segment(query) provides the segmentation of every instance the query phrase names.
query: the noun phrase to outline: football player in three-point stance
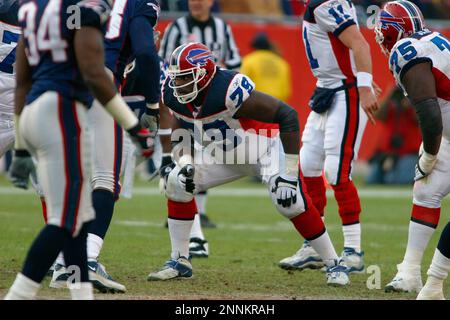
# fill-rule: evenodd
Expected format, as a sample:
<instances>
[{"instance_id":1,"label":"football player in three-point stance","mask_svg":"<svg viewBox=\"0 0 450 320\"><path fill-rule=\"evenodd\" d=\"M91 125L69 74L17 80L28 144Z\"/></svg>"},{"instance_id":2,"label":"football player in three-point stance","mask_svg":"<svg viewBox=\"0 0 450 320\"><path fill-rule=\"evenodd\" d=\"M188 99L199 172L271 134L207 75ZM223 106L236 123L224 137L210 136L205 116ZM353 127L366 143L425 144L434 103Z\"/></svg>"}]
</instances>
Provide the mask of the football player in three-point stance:
<instances>
[{"instance_id":1,"label":"football player in three-point stance","mask_svg":"<svg viewBox=\"0 0 450 320\"><path fill-rule=\"evenodd\" d=\"M148 280L163 280L192 277L192 267L189 257L189 241L191 228L197 210L194 194L246 176L259 175L268 186L270 196L278 211L292 222L299 233L311 242L312 246L319 252L327 268L328 285L345 286L349 283L347 267L340 262L319 214L302 186L303 184L299 167L299 152L300 138L299 125L296 111L281 101L257 91L252 80L241 74L219 68L214 62L212 55L208 48L198 42L179 46L173 53L170 60L167 78L163 86L162 98L165 105L170 108L177 122L173 129L182 128L173 132L172 139L178 142L173 151L175 162L162 170L163 185L168 202L168 222L172 248L171 256L162 269L149 275Z\"/></svg>"},{"instance_id":2,"label":"football player in three-point stance","mask_svg":"<svg viewBox=\"0 0 450 320\"><path fill-rule=\"evenodd\" d=\"M342 224L344 239L344 246L342 257L351 272L364 272L363 252L361 248L361 227L360 220L361 206L357 190L352 180L352 172L357 156L368 117L373 121L373 113L378 107L376 95L373 89L372 65L369 45L358 29L356 11L351 1L343 0L312 0L307 3L303 24L303 41L312 72L317 79L317 87L310 103L311 111L302 135L302 146L300 154L300 162L306 187L314 204L322 216L327 202L323 171L334 192ZM280 267L286 269L320 268L323 264L319 256L306 240L302 247L295 254L280 261Z\"/></svg>"},{"instance_id":3,"label":"football player in three-point stance","mask_svg":"<svg viewBox=\"0 0 450 320\"><path fill-rule=\"evenodd\" d=\"M131 135L144 154L150 151L147 145L148 130L142 129L137 118L118 94L114 85L104 68L102 27L108 18L111 9L106 1L48 0L21 1L18 17L23 33L18 42L16 61L15 119L16 133L15 146L16 160L32 162L30 153L36 157L39 180L43 188L48 208L48 218L44 227L31 246L22 270L17 276L5 299L33 299L39 290L41 282L59 252L63 250L65 260L71 271L73 283L69 286L73 299L93 299L92 284L89 280L86 249L88 223L96 217L91 200L91 147L86 108L91 98L88 88L110 113ZM71 10L67 10L69 6L78 6L80 17L80 25L73 25L68 22ZM30 173L29 167L21 167L11 174L25 175Z\"/></svg>"},{"instance_id":4,"label":"football player in three-point stance","mask_svg":"<svg viewBox=\"0 0 450 320\"><path fill-rule=\"evenodd\" d=\"M413 193L413 202L407 247L403 261L397 267L398 271L393 280L385 286L385 291L418 292L422 289L421 264L423 254L431 237L439 222L442 199L450 192L450 41L438 32L433 32L427 29L421 11L410 1L393 1L385 4L380 13L376 28L376 38L382 49L389 57L389 65L398 85L402 88L416 109L423 140L416 169L415 181ZM439 279L441 284L450 268L450 263L447 246L447 256L444 255L444 246L440 246L441 251L437 250L431 267L428 273L432 279ZM423 293L422 298L426 297L429 293Z\"/></svg>"}]
</instances>

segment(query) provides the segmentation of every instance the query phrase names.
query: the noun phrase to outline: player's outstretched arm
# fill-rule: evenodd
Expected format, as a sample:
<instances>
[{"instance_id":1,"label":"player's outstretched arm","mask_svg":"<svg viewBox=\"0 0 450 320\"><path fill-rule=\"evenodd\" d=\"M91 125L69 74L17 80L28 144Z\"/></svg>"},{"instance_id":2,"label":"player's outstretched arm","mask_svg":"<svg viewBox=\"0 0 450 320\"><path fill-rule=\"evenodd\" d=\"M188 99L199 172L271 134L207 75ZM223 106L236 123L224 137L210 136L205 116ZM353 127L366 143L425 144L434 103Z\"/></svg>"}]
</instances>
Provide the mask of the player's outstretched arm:
<instances>
[{"instance_id":1,"label":"player's outstretched arm","mask_svg":"<svg viewBox=\"0 0 450 320\"><path fill-rule=\"evenodd\" d=\"M254 90L237 111L234 116L235 118L244 117L268 123L278 123L280 132L280 138L282 142L285 154L285 169L275 181L275 188L273 191L277 197L277 203L284 207L289 207L296 203L298 191L299 166L300 132L297 112L292 108L283 102L275 98L255 90Z\"/></svg>"},{"instance_id":2,"label":"player's outstretched arm","mask_svg":"<svg viewBox=\"0 0 450 320\"><path fill-rule=\"evenodd\" d=\"M25 103L26 96L29 91L31 87L32 82L31 75L31 69L26 56L25 49L25 43L23 37L21 36L18 42L16 50L16 77L15 100L15 114L20 115L24 107Z\"/></svg>"},{"instance_id":3,"label":"player's outstretched arm","mask_svg":"<svg viewBox=\"0 0 450 320\"><path fill-rule=\"evenodd\" d=\"M373 90L372 62L371 59L370 47L365 39L356 25L349 26L339 35L339 39L344 45L352 50L354 56L357 73L358 89L360 97L360 102L363 109L366 113L372 123L375 123L375 119L374 114L379 108L376 96Z\"/></svg>"},{"instance_id":4,"label":"player's outstretched arm","mask_svg":"<svg viewBox=\"0 0 450 320\"><path fill-rule=\"evenodd\" d=\"M283 102L271 96L256 90L254 90L248 99L243 102L241 107L234 113L234 118L244 117L267 123L275 123L279 124L280 130L280 137L286 154L298 155L300 146L300 137L298 117L297 111Z\"/></svg>"},{"instance_id":5,"label":"player's outstretched arm","mask_svg":"<svg viewBox=\"0 0 450 320\"><path fill-rule=\"evenodd\" d=\"M103 37L99 29L91 26L83 26L75 33L74 44L76 58L79 68L84 80L96 99L100 102L119 124L128 132L138 147L142 149L142 154L145 158L151 155L153 151L147 144L147 139L149 136L149 131L142 129L136 116L117 92L116 88L106 70L104 66L104 60Z\"/></svg>"},{"instance_id":6,"label":"player's outstretched arm","mask_svg":"<svg viewBox=\"0 0 450 320\"><path fill-rule=\"evenodd\" d=\"M432 170L435 164L441 141L443 128L441 112L437 98L435 78L431 70L431 63L426 60L412 65L402 76L401 81L406 91L411 102L415 107L422 135L423 145L423 152L421 152L416 172L416 180L420 179L428 175Z\"/></svg>"}]
</instances>

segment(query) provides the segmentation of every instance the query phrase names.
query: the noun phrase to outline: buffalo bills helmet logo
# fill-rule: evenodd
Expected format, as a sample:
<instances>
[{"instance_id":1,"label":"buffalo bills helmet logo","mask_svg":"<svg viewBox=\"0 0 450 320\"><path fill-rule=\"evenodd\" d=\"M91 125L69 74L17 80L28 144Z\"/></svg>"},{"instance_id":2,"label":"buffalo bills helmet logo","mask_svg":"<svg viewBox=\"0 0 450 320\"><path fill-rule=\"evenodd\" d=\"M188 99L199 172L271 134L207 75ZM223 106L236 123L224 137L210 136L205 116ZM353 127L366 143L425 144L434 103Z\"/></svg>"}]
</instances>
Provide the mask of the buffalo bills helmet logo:
<instances>
[{"instance_id":1,"label":"buffalo bills helmet logo","mask_svg":"<svg viewBox=\"0 0 450 320\"><path fill-rule=\"evenodd\" d=\"M406 31L405 30L403 26L405 26L405 22L403 18L398 17L394 17L384 10L383 12L381 12L379 20L381 24L381 29L386 29L390 26L394 27L397 31L402 32Z\"/></svg>"},{"instance_id":2,"label":"buffalo bills helmet logo","mask_svg":"<svg viewBox=\"0 0 450 320\"><path fill-rule=\"evenodd\" d=\"M207 64L207 60L212 60L212 55L210 51L204 49L200 49L196 48L198 49L193 49L189 51L186 57L186 59L191 65L196 66L204 66Z\"/></svg>"}]
</instances>

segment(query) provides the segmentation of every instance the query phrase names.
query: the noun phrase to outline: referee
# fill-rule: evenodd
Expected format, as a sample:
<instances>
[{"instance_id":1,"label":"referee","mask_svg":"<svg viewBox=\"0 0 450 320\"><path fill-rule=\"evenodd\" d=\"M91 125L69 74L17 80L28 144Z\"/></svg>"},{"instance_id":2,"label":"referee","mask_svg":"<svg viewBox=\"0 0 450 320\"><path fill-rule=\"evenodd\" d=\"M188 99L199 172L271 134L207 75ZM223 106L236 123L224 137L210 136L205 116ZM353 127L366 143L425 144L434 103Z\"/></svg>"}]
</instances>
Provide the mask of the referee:
<instances>
[{"instance_id":1,"label":"referee","mask_svg":"<svg viewBox=\"0 0 450 320\"><path fill-rule=\"evenodd\" d=\"M240 67L241 63L241 58L230 27L224 20L211 14L211 9L215 0L188 0L189 14L178 19L168 26L165 31L161 44L159 54L165 61L169 61L172 53L177 47L183 44L191 42L199 42L207 46L212 52L217 63L221 66L228 69L237 71Z\"/></svg>"}]
</instances>

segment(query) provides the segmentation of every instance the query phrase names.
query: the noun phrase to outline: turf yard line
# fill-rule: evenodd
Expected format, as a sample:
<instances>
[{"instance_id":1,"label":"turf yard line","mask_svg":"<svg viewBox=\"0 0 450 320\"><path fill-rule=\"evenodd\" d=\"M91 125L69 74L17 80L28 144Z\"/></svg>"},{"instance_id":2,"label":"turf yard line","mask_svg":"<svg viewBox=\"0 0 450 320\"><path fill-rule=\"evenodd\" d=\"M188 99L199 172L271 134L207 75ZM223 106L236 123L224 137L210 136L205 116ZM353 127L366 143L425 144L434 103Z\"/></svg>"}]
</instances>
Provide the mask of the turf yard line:
<instances>
[{"instance_id":1,"label":"turf yard line","mask_svg":"<svg viewBox=\"0 0 450 320\"><path fill-rule=\"evenodd\" d=\"M225 230L244 231L262 232L277 231L283 232L286 231L292 231L293 229L292 225L287 222L279 222L274 224L240 223L218 223L218 227ZM391 232L396 231L405 232L408 230L408 226L373 223L364 223L362 227L366 230L370 230L382 232ZM115 220L113 224L130 227L151 227L161 229L161 222L157 222L134 220ZM327 223L326 224L327 229L331 231L335 230L339 230L343 227L337 224Z\"/></svg>"},{"instance_id":2,"label":"turf yard line","mask_svg":"<svg viewBox=\"0 0 450 320\"><path fill-rule=\"evenodd\" d=\"M358 193L361 198L371 199L399 199L412 198L412 188L410 190L391 188L376 189L370 188L359 188ZM218 197L268 197L268 192L266 189L256 185L254 188L220 188L212 189L208 191L210 195ZM133 189L133 195L146 196L162 196L158 188L150 187L137 187ZM11 187L0 187L0 195L35 195L34 190L23 190ZM327 190L327 198L333 198L334 196L332 190Z\"/></svg>"}]
</instances>

